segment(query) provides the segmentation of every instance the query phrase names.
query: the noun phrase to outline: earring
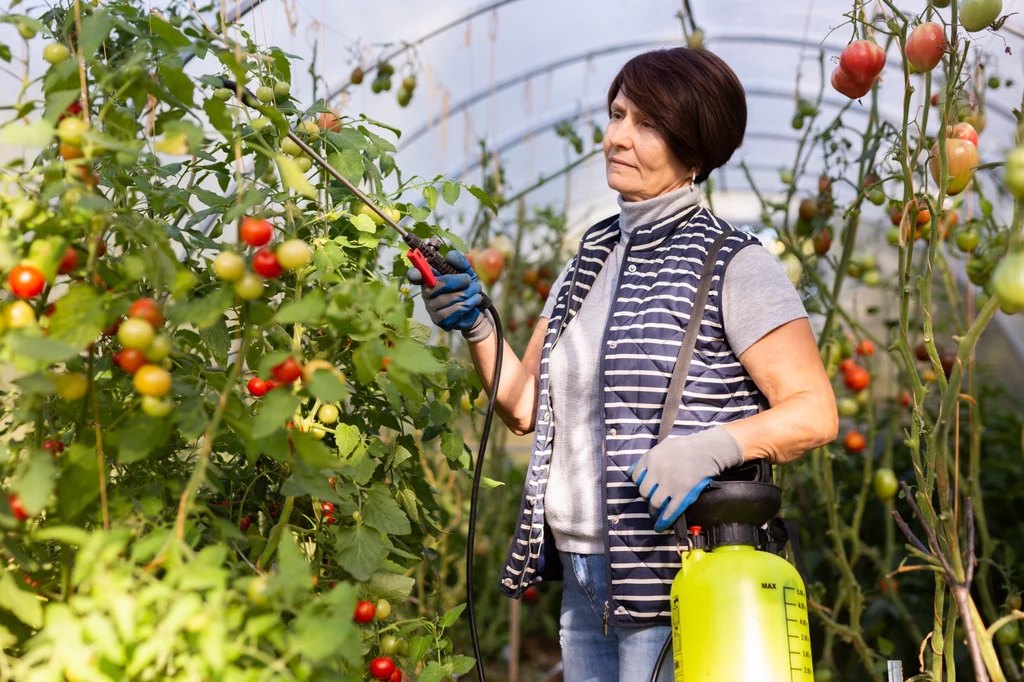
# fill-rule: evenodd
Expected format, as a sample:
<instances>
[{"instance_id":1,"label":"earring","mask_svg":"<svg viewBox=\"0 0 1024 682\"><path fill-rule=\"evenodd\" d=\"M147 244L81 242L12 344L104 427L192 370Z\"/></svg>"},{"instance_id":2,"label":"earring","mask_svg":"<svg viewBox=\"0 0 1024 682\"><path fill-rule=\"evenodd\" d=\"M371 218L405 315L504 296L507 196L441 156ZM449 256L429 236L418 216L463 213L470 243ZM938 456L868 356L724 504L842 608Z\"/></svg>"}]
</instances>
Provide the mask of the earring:
<instances>
[{"instance_id":1,"label":"earring","mask_svg":"<svg viewBox=\"0 0 1024 682\"><path fill-rule=\"evenodd\" d=\"M691 192L696 191L696 183L697 173L694 169L691 179L690 190Z\"/></svg>"}]
</instances>

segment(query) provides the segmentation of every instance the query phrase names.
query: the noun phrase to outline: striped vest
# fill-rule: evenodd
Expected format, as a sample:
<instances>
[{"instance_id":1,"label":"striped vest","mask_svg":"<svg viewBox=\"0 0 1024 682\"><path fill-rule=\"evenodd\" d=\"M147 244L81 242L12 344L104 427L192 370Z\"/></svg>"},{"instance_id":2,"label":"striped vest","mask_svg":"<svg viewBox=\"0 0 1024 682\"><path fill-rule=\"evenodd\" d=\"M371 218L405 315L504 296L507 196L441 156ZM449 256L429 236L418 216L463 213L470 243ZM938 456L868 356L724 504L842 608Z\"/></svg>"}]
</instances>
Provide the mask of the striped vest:
<instances>
[{"instance_id":1,"label":"striped vest","mask_svg":"<svg viewBox=\"0 0 1024 682\"><path fill-rule=\"evenodd\" d=\"M604 397L604 437L602 457L604 476L602 488L610 601L605 606L605 623L620 626L642 626L669 622L669 589L681 563L674 533L655 533L647 504L625 471L656 443L666 394L688 320L708 246L723 232L729 233L714 265L716 272L701 326L681 405L671 435L684 435L756 414L768 405L724 338L720 303L722 278L730 258L741 249L759 243L755 237L733 229L700 206L692 206L676 215L635 229L627 243L602 346ZM576 313L620 236L617 216L592 226L585 234L556 300L542 352L534 445L515 534L499 580L504 594L517 599L532 583L562 579L560 562L544 517L544 497L554 437L548 366L551 349Z\"/></svg>"}]
</instances>

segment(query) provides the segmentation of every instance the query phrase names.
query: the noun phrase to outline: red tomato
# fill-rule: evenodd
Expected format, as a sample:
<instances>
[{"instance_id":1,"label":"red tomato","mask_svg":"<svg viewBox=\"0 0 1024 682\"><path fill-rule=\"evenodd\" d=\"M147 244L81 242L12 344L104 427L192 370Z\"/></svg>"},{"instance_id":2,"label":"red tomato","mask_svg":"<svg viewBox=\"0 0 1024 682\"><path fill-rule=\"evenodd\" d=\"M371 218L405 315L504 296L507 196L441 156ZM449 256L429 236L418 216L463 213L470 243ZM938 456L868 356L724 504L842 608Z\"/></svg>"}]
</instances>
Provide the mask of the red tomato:
<instances>
[{"instance_id":1,"label":"red tomato","mask_svg":"<svg viewBox=\"0 0 1024 682\"><path fill-rule=\"evenodd\" d=\"M18 265L11 270L8 277L8 283L14 294L20 298L25 299L31 298L37 296L43 289L45 285L45 280L41 271L33 265Z\"/></svg>"},{"instance_id":2,"label":"red tomato","mask_svg":"<svg viewBox=\"0 0 1024 682\"><path fill-rule=\"evenodd\" d=\"M256 397L261 397L267 393L270 388L267 382L258 377L252 377L247 384L247 388L250 394Z\"/></svg>"},{"instance_id":3,"label":"red tomato","mask_svg":"<svg viewBox=\"0 0 1024 682\"><path fill-rule=\"evenodd\" d=\"M847 46L841 53L839 64L840 68L854 80L860 83L870 83L879 75L885 64L885 52L879 45L872 40L856 40Z\"/></svg>"},{"instance_id":4,"label":"red tomato","mask_svg":"<svg viewBox=\"0 0 1024 682\"><path fill-rule=\"evenodd\" d=\"M851 358L846 358L840 362L839 366L839 370L844 374L848 373L855 365L855 361Z\"/></svg>"},{"instance_id":5,"label":"red tomato","mask_svg":"<svg viewBox=\"0 0 1024 682\"><path fill-rule=\"evenodd\" d=\"M321 502L321 510L326 513L333 512L336 508L334 504L329 502Z\"/></svg>"},{"instance_id":6,"label":"red tomato","mask_svg":"<svg viewBox=\"0 0 1024 682\"><path fill-rule=\"evenodd\" d=\"M62 442L58 440L45 440L42 446L43 449L50 452L54 457L64 451L64 446Z\"/></svg>"},{"instance_id":7,"label":"red tomato","mask_svg":"<svg viewBox=\"0 0 1024 682\"><path fill-rule=\"evenodd\" d=\"M874 84L874 79L865 83L861 83L855 80L840 67L837 66L833 72L831 78L831 86L838 92L851 99L858 99L868 94Z\"/></svg>"},{"instance_id":8,"label":"red tomato","mask_svg":"<svg viewBox=\"0 0 1024 682\"><path fill-rule=\"evenodd\" d=\"M906 47L906 59L914 70L921 73L929 72L937 66L946 52L947 47L946 38L943 28L938 23L928 22L917 26L911 33L907 40Z\"/></svg>"},{"instance_id":9,"label":"red tomato","mask_svg":"<svg viewBox=\"0 0 1024 682\"><path fill-rule=\"evenodd\" d=\"M856 349L857 355L869 356L873 355L875 351L875 345L869 339L864 339L857 345Z\"/></svg>"},{"instance_id":10,"label":"red tomato","mask_svg":"<svg viewBox=\"0 0 1024 682\"><path fill-rule=\"evenodd\" d=\"M281 387L283 384L273 379L266 380L267 391L273 390Z\"/></svg>"},{"instance_id":11,"label":"red tomato","mask_svg":"<svg viewBox=\"0 0 1024 682\"><path fill-rule=\"evenodd\" d=\"M846 386L852 391L856 393L868 387L870 383L870 374L866 369L855 364L846 372L845 379Z\"/></svg>"},{"instance_id":12,"label":"red tomato","mask_svg":"<svg viewBox=\"0 0 1024 682\"><path fill-rule=\"evenodd\" d=\"M979 138L978 133L974 127L969 123L965 122L960 122L955 125L947 135L953 137L965 140L972 143L976 148L979 143Z\"/></svg>"},{"instance_id":13,"label":"red tomato","mask_svg":"<svg viewBox=\"0 0 1024 682\"><path fill-rule=\"evenodd\" d=\"M832 231L828 226L815 231L812 236L812 243L816 254L823 255L829 251L832 241Z\"/></svg>"},{"instance_id":14,"label":"red tomato","mask_svg":"<svg viewBox=\"0 0 1024 682\"><path fill-rule=\"evenodd\" d=\"M269 249L261 248L254 254L252 265L254 271L261 276L268 279L278 277L283 273L283 269L278 260L276 253Z\"/></svg>"},{"instance_id":15,"label":"red tomato","mask_svg":"<svg viewBox=\"0 0 1024 682\"><path fill-rule=\"evenodd\" d=\"M283 384L291 383L297 380L302 374L301 366L291 357L289 357L281 363L273 367L271 371L275 379Z\"/></svg>"},{"instance_id":16,"label":"red tomato","mask_svg":"<svg viewBox=\"0 0 1024 682\"><path fill-rule=\"evenodd\" d=\"M329 512L324 512L324 522L328 525L334 525L337 520L333 513Z\"/></svg>"},{"instance_id":17,"label":"red tomato","mask_svg":"<svg viewBox=\"0 0 1024 682\"><path fill-rule=\"evenodd\" d=\"M865 437L857 431L849 431L844 438L844 446L850 453L857 453L863 451L867 444Z\"/></svg>"},{"instance_id":18,"label":"red tomato","mask_svg":"<svg viewBox=\"0 0 1024 682\"><path fill-rule=\"evenodd\" d=\"M239 236L248 245L254 247L262 247L271 241L273 231L271 225L267 220L256 219L246 216L242 220L239 230Z\"/></svg>"},{"instance_id":19,"label":"red tomato","mask_svg":"<svg viewBox=\"0 0 1024 682\"><path fill-rule=\"evenodd\" d=\"M161 326L163 322L163 317L158 304L153 300L149 298L142 298L135 301L130 308L128 314L128 318L140 318L146 320L155 329Z\"/></svg>"},{"instance_id":20,"label":"red tomato","mask_svg":"<svg viewBox=\"0 0 1024 682\"><path fill-rule=\"evenodd\" d=\"M403 676L400 670L396 669L393 673L388 682L402 682Z\"/></svg>"},{"instance_id":21,"label":"red tomato","mask_svg":"<svg viewBox=\"0 0 1024 682\"><path fill-rule=\"evenodd\" d=\"M71 116L77 116L81 114L83 109L81 102L77 101L74 101L66 107L65 111L58 117L58 124L65 118Z\"/></svg>"},{"instance_id":22,"label":"red tomato","mask_svg":"<svg viewBox=\"0 0 1024 682\"><path fill-rule=\"evenodd\" d=\"M493 285L500 277L504 268L504 256L497 248L489 247L478 253L475 269L478 273L480 281L487 285Z\"/></svg>"},{"instance_id":23,"label":"red tomato","mask_svg":"<svg viewBox=\"0 0 1024 682\"><path fill-rule=\"evenodd\" d=\"M376 608L372 602L362 600L357 602L354 614L354 621L363 624L371 622L375 618Z\"/></svg>"},{"instance_id":24,"label":"red tomato","mask_svg":"<svg viewBox=\"0 0 1024 682\"><path fill-rule=\"evenodd\" d=\"M245 532L250 528L252 521L250 517L246 516L241 519L239 523L239 526L242 531Z\"/></svg>"},{"instance_id":25,"label":"red tomato","mask_svg":"<svg viewBox=\"0 0 1024 682\"><path fill-rule=\"evenodd\" d=\"M912 397L909 391L903 391L900 395L900 403L902 407L909 407L911 404L911 399Z\"/></svg>"},{"instance_id":26,"label":"red tomato","mask_svg":"<svg viewBox=\"0 0 1024 682\"><path fill-rule=\"evenodd\" d=\"M15 518L20 521L23 521L29 518L29 515L25 509L22 501L19 495L15 494L8 494L8 500L10 509Z\"/></svg>"},{"instance_id":27,"label":"red tomato","mask_svg":"<svg viewBox=\"0 0 1024 682\"><path fill-rule=\"evenodd\" d=\"M529 603L533 603L537 601L538 597L538 589L534 586L531 585L524 591L523 596L524 600Z\"/></svg>"},{"instance_id":28,"label":"red tomato","mask_svg":"<svg viewBox=\"0 0 1024 682\"><path fill-rule=\"evenodd\" d=\"M60 274L68 274L78 267L78 255L74 248L68 247L59 265L58 272Z\"/></svg>"},{"instance_id":29,"label":"red tomato","mask_svg":"<svg viewBox=\"0 0 1024 682\"><path fill-rule=\"evenodd\" d=\"M370 672L373 677L379 680L389 680L395 671L395 665L391 658L381 657L372 660L370 664Z\"/></svg>"},{"instance_id":30,"label":"red tomato","mask_svg":"<svg viewBox=\"0 0 1024 682\"><path fill-rule=\"evenodd\" d=\"M124 371L132 375L140 368L148 362L143 352L140 350L132 348L126 348L117 352L114 356L114 363Z\"/></svg>"}]
</instances>

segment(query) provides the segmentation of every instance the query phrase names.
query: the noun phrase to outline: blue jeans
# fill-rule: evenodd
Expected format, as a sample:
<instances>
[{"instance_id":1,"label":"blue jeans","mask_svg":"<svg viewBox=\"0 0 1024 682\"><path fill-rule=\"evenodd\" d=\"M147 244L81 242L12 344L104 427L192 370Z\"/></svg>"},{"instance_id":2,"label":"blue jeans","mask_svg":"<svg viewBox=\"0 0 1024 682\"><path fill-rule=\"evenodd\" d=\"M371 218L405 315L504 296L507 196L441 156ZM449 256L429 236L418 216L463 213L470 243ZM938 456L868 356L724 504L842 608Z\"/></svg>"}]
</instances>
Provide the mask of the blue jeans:
<instances>
[{"instance_id":1,"label":"blue jeans","mask_svg":"<svg viewBox=\"0 0 1024 682\"><path fill-rule=\"evenodd\" d=\"M608 635L603 634L604 603L608 598L606 559L603 554L587 555L559 552L564 571L564 585L560 621L560 636L564 674L564 682L649 682L659 655L672 629L668 626L652 626L640 628L609 627ZM657 682L673 682L673 658L670 650Z\"/></svg>"}]
</instances>

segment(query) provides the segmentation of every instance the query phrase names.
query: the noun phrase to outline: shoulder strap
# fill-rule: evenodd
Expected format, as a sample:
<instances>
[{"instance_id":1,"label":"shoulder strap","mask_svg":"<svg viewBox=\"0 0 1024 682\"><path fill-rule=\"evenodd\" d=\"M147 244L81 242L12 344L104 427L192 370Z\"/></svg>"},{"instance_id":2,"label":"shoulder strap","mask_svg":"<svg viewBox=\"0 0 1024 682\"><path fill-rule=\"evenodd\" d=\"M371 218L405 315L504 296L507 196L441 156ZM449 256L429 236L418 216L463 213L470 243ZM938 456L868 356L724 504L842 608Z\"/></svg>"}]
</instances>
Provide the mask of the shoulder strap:
<instances>
[{"instance_id":1,"label":"shoulder strap","mask_svg":"<svg viewBox=\"0 0 1024 682\"><path fill-rule=\"evenodd\" d=\"M701 273L701 277L693 303L690 316L675 365L672 379L669 386L657 440L661 442L670 434L682 400L682 396L708 297L710 292L719 250L730 232L723 232L708 249Z\"/></svg>"}]
</instances>

